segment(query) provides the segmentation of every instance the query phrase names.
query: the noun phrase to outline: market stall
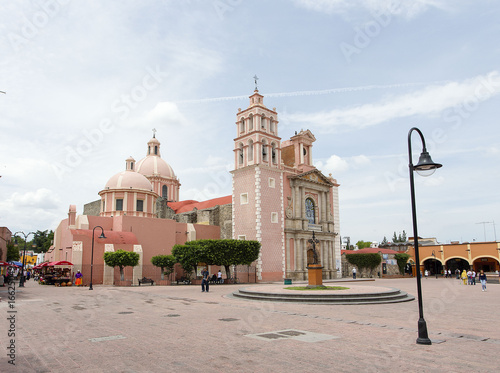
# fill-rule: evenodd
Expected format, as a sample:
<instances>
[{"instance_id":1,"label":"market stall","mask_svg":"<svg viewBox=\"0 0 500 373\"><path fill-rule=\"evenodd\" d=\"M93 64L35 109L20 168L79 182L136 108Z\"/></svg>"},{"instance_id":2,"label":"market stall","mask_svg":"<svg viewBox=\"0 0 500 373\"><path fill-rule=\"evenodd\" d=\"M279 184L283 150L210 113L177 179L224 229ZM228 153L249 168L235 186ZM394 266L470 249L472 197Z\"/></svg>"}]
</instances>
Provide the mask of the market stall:
<instances>
[{"instance_id":1,"label":"market stall","mask_svg":"<svg viewBox=\"0 0 500 373\"><path fill-rule=\"evenodd\" d=\"M55 262L43 263L38 266L41 271L40 278L40 284L52 285L59 286L72 286L72 271L73 263L66 261L57 261Z\"/></svg>"}]
</instances>

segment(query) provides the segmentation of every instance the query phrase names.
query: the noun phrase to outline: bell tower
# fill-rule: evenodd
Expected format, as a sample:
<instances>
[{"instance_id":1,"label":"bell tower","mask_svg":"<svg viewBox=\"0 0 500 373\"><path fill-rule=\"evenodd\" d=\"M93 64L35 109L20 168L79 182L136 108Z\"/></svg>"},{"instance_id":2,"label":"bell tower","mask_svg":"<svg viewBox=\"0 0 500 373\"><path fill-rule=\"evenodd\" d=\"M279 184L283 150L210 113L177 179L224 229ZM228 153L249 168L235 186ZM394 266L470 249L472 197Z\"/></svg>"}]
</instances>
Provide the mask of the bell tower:
<instances>
[{"instance_id":1,"label":"bell tower","mask_svg":"<svg viewBox=\"0 0 500 373\"><path fill-rule=\"evenodd\" d=\"M239 108L236 117L236 137L234 141L234 160L232 201L233 211L232 231L234 239L258 240L262 245L260 254L257 264L257 279L263 281L281 281L285 275L284 211L283 192L283 166L281 158L281 139L278 134L278 117L275 107L271 110L264 105L264 96L260 94L256 85L254 92L249 98L249 106L243 110Z\"/></svg>"}]
</instances>

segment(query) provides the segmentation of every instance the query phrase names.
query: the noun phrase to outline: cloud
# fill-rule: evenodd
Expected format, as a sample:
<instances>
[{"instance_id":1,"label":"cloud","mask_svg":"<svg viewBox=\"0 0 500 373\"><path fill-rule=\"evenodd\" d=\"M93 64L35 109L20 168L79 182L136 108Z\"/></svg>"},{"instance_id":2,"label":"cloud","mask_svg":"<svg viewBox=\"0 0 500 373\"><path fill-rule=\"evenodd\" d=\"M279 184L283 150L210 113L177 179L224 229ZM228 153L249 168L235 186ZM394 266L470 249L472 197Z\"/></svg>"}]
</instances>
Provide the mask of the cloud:
<instances>
[{"instance_id":1,"label":"cloud","mask_svg":"<svg viewBox=\"0 0 500 373\"><path fill-rule=\"evenodd\" d=\"M412 19L431 8L435 8L443 10L447 7L444 1L436 0L417 0L409 2L405 1L385 0L295 0L296 5L307 9L313 11L329 14L337 14L347 18L352 17L352 12L357 10L362 11L366 11L372 14L387 13L406 19Z\"/></svg>"},{"instance_id":2,"label":"cloud","mask_svg":"<svg viewBox=\"0 0 500 373\"><path fill-rule=\"evenodd\" d=\"M313 113L304 113L286 114L286 121L293 123L313 123L315 127L327 132L335 132L340 127L363 128L379 124L390 120L417 115L426 115L431 116L441 114L445 109L456 108L466 112L476 110L479 103L487 100L500 93L500 79L498 71L493 72L460 82L451 82L441 85L432 85L417 91L397 97L387 97L377 103L365 104L343 109L338 109Z\"/></svg>"},{"instance_id":3,"label":"cloud","mask_svg":"<svg viewBox=\"0 0 500 373\"><path fill-rule=\"evenodd\" d=\"M347 157L343 158L337 155L331 155L324 164L322 161L317 161L315 164L316 167L326 173L330 173L335 174L341 173L350 169L359 169L371 164L371 160L365 155L360 155L351 157Z\"/></svg>"},{"instance_id":4,"label":"cloud","mask_svg":"<svg viewBox=\"0 0 500 373\"><path fill-rule=\"evenodd\" d=\"M179 111L178 107L175 103L169 102L160 102L148 113L146 115L146 120L150 125L163 124L175 126L178 125L186 125L187 121L183 114Z\"/></svg>"},{"instance_id":5,"label":"cloud","mask_svg":"<svg viewBox=\"0 0 500 373\"><path fill-rule=\"evenodd\" d=\"M14 192L9 199L2 203L6 207L16 208L21 207L33 207L43 209L57 209L61 203L58 197L51 191L45 188L40 188L33 192L31 191L23 193Z\"/></svg>"}]
</instances>

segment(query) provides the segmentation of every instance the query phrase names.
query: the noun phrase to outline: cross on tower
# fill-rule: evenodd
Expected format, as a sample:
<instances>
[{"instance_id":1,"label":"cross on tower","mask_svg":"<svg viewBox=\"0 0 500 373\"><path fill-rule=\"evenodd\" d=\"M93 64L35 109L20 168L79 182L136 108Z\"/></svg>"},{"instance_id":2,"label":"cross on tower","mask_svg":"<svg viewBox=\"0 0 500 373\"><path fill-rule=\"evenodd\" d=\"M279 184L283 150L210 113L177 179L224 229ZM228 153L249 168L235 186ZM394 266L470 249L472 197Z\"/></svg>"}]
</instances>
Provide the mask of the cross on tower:
<instances>
[{"instance_id":1,"label":"cross on tower","mask_svg":"<svg viewBox=\"0 0 500 373\"><path fill-rule=\"evenodd\" d=\"M153 138L155 138L155 135L157 131L155 128L152 129L153 133Z\"/></svg>"},{"instance_id":2,"label":"cross on tower","mask_svg":"<svg viewBox=\"0 0 500 373\"><path fill-rule=\"evenodd\" d=\"M259 79L256 74L253 78L254 78L255 86L255 90L258 90L257 81Z\"/></svg>"}]
</instances>

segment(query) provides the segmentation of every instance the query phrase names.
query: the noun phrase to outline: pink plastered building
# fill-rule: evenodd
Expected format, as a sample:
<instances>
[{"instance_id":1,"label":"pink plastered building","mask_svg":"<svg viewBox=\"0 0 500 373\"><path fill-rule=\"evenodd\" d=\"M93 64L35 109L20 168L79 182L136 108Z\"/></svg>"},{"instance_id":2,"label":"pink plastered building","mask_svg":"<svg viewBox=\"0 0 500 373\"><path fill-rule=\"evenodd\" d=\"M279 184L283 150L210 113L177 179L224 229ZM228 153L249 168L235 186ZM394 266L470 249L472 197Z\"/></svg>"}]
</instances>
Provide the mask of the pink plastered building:
<instances>
[{"instance_id":1,"label":"pink plastered building","mask_svg":"<svg viewBox=\"0 0 500 373\"><path fill-rule=\"evenodd\" d=\"M146 157L137 162L130 156L125 161L125 169L111 177L99 193L100 200L87 204L92 205L84 215L77 216L75 206L71 206L67 218L61 222L55 232L55 240L45 260L68 260L75 264L74 270L81 270L84 275L84 282L89 279L92 245L92 230L94 230L93 283L117 284L118 270L104 266L103 252L121 249L138 252L141 258L139 266L126 269L126 275L134 284L143 276L159 280L159 270L151 265L150 260L155 255L170 254L173 246L190 240L227 238L256 240L261 243L261 252L252 269L256 282L281 281L286 278L301 280L308 279L307 267L314 259L311 241L313 232L316 239L315 246L318 259L323 268L324 280L341 277L339 223L338 182L330 176L325 176L313 164L312 149L316 139L310 130L301 130L284 142L279 136L278 114L275 108L271 110L264 105L264 97L256 89L250 97L249 107L236 113L236 137L234 141L234 169L232 173L232 194L206 201L179 201L180 183L171 166L161 158L159 141L154 134L147 144ZM95 226L103 227L106 239L99 238L101 230ZM179 269L176 275L180 277L183 272Z\"/></svg>"}]
</instances>

